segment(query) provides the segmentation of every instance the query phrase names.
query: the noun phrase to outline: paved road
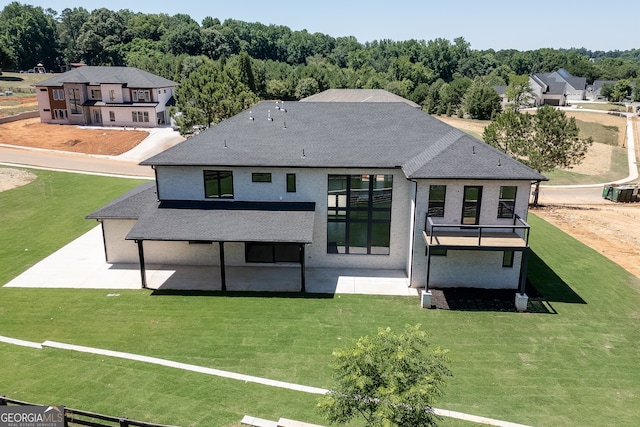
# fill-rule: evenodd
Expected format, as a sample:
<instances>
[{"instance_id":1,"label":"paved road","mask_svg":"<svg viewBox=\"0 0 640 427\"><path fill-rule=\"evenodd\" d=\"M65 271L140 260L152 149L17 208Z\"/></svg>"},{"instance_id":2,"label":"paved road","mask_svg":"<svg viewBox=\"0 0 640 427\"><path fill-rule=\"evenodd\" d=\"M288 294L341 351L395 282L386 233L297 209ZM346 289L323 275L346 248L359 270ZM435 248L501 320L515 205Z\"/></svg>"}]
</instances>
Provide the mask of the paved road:
<instances>
[{"instance_id":1,"label":"paved road","mask_svg":"<svg viewBox=\"0 0 640 427\"><path fill-rule=\"evenodd\" d=\"M148 166L138 166L139 162L184 141L184 138L170 128L154 128L149 131L150 135L133 149L119 156L105 156L89 155L51 150L44 150L4 145L0 145L0 164L6 165L27 166L59 170L128 176L154 178L155 174L152 168Z\"/></svg>"},{"instance_id":2,"label":"paved road","mask_svg":"<svg viewBox=\"0 0 640 427\"><path fill-rule=\"evenodd\" d=\"M83 155L70 154L46 150L29 150L25 149L3 146L0 149L0 164L11 166L34 166L32 167L69 171L73 171L141 177L154 177L154 171L148 166L140 166L135 162L114 160L107 158Z\"/></svg>"}]
</instances>

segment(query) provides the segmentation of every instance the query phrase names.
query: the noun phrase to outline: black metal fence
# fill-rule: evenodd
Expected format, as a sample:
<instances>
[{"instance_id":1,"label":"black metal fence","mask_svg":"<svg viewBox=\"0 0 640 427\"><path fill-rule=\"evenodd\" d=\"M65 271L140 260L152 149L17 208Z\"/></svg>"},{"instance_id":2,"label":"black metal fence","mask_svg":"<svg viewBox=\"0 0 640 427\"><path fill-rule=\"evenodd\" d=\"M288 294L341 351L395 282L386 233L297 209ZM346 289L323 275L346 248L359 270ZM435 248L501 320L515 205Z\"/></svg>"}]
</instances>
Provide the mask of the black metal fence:
<instances>
[{"instance_id":1,"label":"black metal fence","mask_svg":"<svg viewBox=\"0 0 640 427\"><path fill-rule=\"evenodd\" d=\"M131 420L125 417L115 417L64 407L64 414L65 426L71 427L78 426L101 427L177 427L167 425L157 424ZM0 396L0 406L21 405L46 406L38 404L25 402L8 398L4 396Z\"/></svg>"}]
</instances>

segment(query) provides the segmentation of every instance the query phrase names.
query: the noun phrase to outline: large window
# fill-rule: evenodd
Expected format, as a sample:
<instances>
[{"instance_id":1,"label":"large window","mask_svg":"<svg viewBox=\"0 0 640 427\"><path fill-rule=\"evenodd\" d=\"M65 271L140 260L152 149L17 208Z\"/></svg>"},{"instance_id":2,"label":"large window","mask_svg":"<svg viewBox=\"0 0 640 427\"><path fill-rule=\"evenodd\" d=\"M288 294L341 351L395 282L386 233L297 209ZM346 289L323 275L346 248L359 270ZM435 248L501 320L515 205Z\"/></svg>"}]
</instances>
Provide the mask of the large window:
<instances>
[{"instance_id":1,"label":"large window","mask_svg":"<svg viewBox=\"0 0 640 427\"><path fill-rule=\"evenodd\" d=\"M231 171L220 171L204 170L204 178L205 198L233 198L233 176Z\"/></svg>"},{"instance_id":2,"label":"large window","mask_svg":"<svg viewBox=\"0 0 640 427\"><path fill-rule=\"evenodd\" d=\"M149 113L145 111L146 112L138 111L133 111L132 114L132 121L135 122L149 122Z\"/></svg>"},{"instance_id":3,"label":"large window","mask_svg":"<svg viewBox=\"0 0 640 427\"><path fill-rule=\"evenodd\" d=\"M80 94L79 89L75 89L73 88L68 90L69 98L70 109L71 114L80 114L82 113L81 109L81 105Z\"/></svg>"},{"instance_id":4,"label":"large window","mask_svg":"<svg viewBox=\"0 0 640 427\"><path fill-rule=\"evenodd\" d=\"M515 203L517 187L515 186L501 186L500 190L498 207L498 211L497 218L513 218L514 216Z\"/></svg>"},{"instance_id":5,"label":"large window","mask_svg":"<svg viewBox=\"0 0 640 427\"><path fill-rule=\"evenodd\" d=\"M328 175L328 184L327 253L364 254L389 254L390 242L391 208L393 179L393 175Z\"/></svg>"},{"instance_id":6,"label":"large window","mask_svg":"<svg viewBox=\"0 0 640 427\"><path fill-rule=\"evenodd\" d=\"M263 263L292 262L300 262L301 252L300 244L294 243L273 243L251 242L245 242L245 258L246 262Z\"/></svg>"},{"instance_id":7,"label":"large window","mask_svg":"<svg viewBox=\"0 0 640 427\"><path fill-rule=\"evenodd\" d=\"M429 189L428 216L433 217L444 217L445 213L445 207L446 185L431 185Z\"/></svg>"}]
</instances>

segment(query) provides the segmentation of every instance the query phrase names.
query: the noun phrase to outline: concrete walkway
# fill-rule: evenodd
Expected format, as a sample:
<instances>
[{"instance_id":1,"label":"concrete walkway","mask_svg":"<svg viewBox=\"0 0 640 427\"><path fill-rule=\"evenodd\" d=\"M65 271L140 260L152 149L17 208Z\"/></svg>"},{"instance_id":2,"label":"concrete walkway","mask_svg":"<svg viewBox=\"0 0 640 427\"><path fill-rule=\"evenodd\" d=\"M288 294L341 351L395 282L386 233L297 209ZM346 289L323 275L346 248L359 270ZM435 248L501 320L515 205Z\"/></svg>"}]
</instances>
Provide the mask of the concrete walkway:
<instances>
[{"instance_id":1,"label":"concrete walkway","mask_svg":"<svg viewBox=\"0 0 640 427\"><path fill-rule=\"evenodd\" d=\"M0 342L37 349L53 348L62 350L86 353L147 363L178 369L236 380L308 393L322 395L327 394L330 390L273 380L247 375L189 364L153 357L97 348L61 343L53 341L46 341L40 344L8 337L0 336ZM478 416L436 408L433 408L435 414L440 416L454 418L489 425L503 427L529 427L525 425Z\"/></svg>"}]
</instances>

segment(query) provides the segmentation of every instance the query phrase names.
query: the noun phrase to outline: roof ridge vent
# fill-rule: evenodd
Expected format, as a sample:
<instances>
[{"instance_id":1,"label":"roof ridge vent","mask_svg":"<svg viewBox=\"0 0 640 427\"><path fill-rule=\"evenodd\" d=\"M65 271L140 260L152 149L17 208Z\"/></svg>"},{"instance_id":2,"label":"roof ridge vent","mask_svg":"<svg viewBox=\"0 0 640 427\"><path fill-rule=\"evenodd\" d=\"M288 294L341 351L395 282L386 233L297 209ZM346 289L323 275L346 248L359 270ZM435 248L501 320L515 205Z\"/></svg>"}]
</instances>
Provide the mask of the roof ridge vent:
<instances>
[{"instance_id":1,"label":"roof ridge vent","mask_svg":"<svg viewBox=\"0 0 640 427\"><path fill-rule=\"evenodd\" d=\"M268 110L268 116L267 120L269 121L273 121L273 118L271 116L271 110Z\"/></svg>"},{"instance_id":2,"label":"roof ridge vent","mask_svg":"<svg viewBox=\"0 0 640 427\"><path fill-rule=\"evenodd\" d=\"M253 121L254 119L251 109L249 112L249 120Z\"/></svg>"}]
</instances>

